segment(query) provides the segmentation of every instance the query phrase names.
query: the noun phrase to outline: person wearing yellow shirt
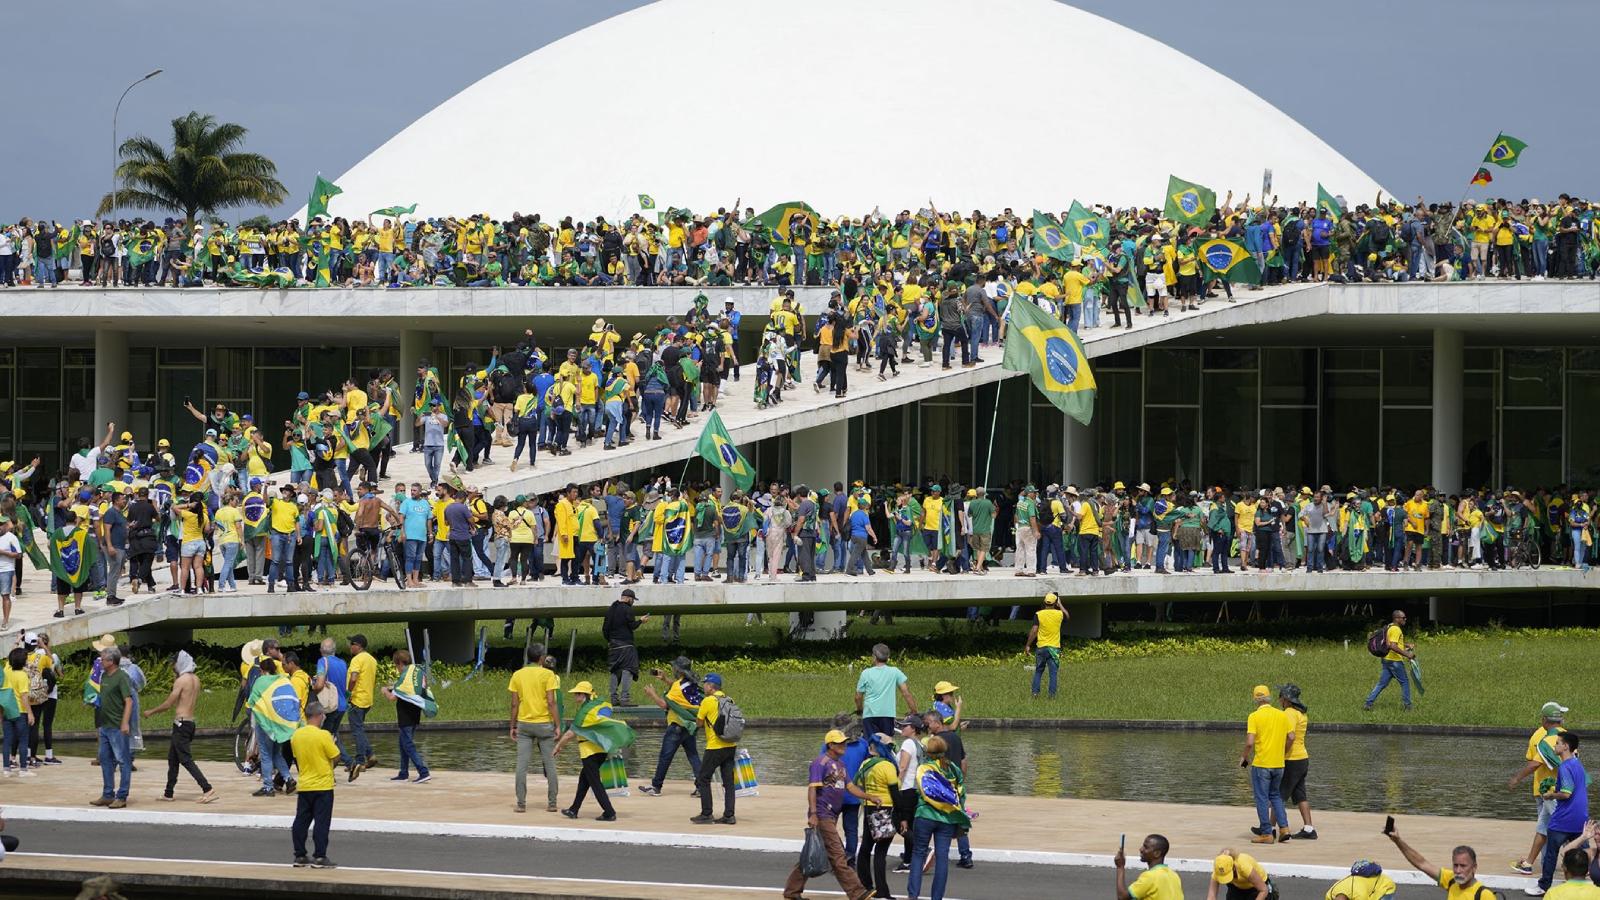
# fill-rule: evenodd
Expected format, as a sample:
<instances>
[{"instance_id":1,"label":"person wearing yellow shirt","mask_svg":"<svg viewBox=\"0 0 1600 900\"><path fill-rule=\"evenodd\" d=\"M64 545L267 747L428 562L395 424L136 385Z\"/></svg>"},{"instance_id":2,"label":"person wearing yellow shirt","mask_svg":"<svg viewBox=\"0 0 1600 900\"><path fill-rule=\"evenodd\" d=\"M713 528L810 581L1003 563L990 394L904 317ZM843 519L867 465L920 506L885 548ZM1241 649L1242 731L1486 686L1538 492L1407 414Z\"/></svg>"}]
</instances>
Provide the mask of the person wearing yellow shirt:
<instances>
[{"instance_id":1,"label":"person wearing yellow shirt","mask_svg":"<svg viewBox=\"0 0 1600 900\"><path fill-rule=\"evenodd\" d=\"M723 824L735 824L735 783L734 770L738 741L725 739L717 730L721 702L728 697L723 691L723 679L718 673L707 673L702 677L701 686L704 696L697 709L696 721L706 736L706 749L701 759L695 782L700 801L700 815L691 818L691 823L704 824L714 821ZM711 776L714 771L720 773L723 797L723 815L713 820Z\"/></svg>"},{"instance_id":2,"label":"person wearing yellow shirt","mask_svg":"<svg viewBox=\"0 0 1600 900\"><path fill-rule=\"evenodd\" d=\"M615 821L617 817L600 777L601 766L608 757L607 749L588 739L588 730L604 721L611 721L612 707L602 703L583 709L595 695L593 686L587 681L582 681L569 691L569 702L574 704L574 720L557 741L554 749L557 753L577 735L582 768L579 776L578 787L573 803L560 811L565 818L576 819L587 795L592 791L603 812L598 821ZM577 720L577 711L583 711L582 720Z\"/></svg>"},{"instance_id":3,"label":"person wearing yellow shirt","mask_svg":"<svg viewBox=\"0 0 1600 900\"><path fill-rule=\"evenodd\" d=\"M334 762L342 755L332 735L322 727L326 718L326 712L319 703L311 703L307 709L306 723L297 729L289 740L299 773L296 813L291 829L295 866L333 867L327 856L334 801ZM307 833L312 837L311 856L307 857Z\"/></svg>"},{"instance_id":4,"label":"person wearing yellow shirt","mask_svg":"<svg viewBox=\"0 0 1600 900\"><path fill-rule=\"evenodd\" d=\"M558 779L555 763L555 752L561 729L557 695L560 685L559 675L543 666L545 646L537 643L528 646L524 667L513 673L508 684L510 699L510 734L518 746L515 780L515 812L526 812L527 774L535 752L540 754L547 790L547 811L557 811Z\"/></svg>"},{"instance_id":5,"label":"person wearing yellow shirt","mask_svg":"<svg viewBox=\"0 0 1600 900\"><path fill-rule=\"evenodd\" d=\"M1385 640L1388 650L1381 662L1382 669L1379 681L1365 700L1364 709L1371 710L1378 697L1391 681L1398 681L1401 688L1403 708L1408 711L1411 707L1410 688L1405 662L1415 657L1414 647L1405 643L1402 630L1407 620L1406 612L1397 609L1393 612L1391 624L1385 628Z\"/></svg>"},{"instance_id":6,"label":"person wearing yellow shirt","mask_svg":"<svg viewBox=\"0 0 1600 900\"><path fill-rule=\"evenodd\" d=\"M1309 754L1306 747L1307 731L1309 723L1306 707L1302 701L1300 687L1291 683L1282 686L1279 690L1278 702L1289 724L1289 745L1285 756L1284 777L1281 792L1288 804L1296 805L1301 818L1303 828L1292 836L1296 839L1316 839L1316 831L1312 820L1306 785L1306 780L1309 767ZM1280 826L1287 827L1287 822L1279 822Z\"/></svg>"},{"instance_id":7,"label":"person wearing yellow shirt","mask_svg":"<svg viewBox=\"0 0 1600 900\"><path fill-rule=\"evenodd\" d=\"M930 487L929 495L922 500L923 519L917 526L921 529L928 555L927 564L930 571L938 571L940 567L940 530L945 501L942 494L942 486L936 484Z\"/></svg>"},{"instance_id":8,"label":"person wearing yellow shirt","mask_svg":"<svg viewBox=\"0 0 1600 900\"><path fill-rule=\"evenodd\" d=\"M1424 541L1428 523L1428 504L1423 489L1418 489L1410 500L1404 503L1404 531L1406 547L1404 563L1415 569L1421 570Z\"/></svg>"},{"instance_id":9,"label":"person wearing yellow shirt","mask_svg":"<svg viewBox=\"0 0 1600 900\"><path fill-rule=\"evenodd\" d=\"M1489 265L1490 246L1497 219L1488 205L1483 203L1465 217L1472 233L1470 256L1473 276L1480 280L1486 277Z\"/></svg>"},{"instance_id":10,"label":"person wearing yellow shirt","mask_svg":"<svg viewBox=\"0 0 1600 900\"><path fill-rule=\"evenodd\" d=\"M1067 323L1070 330L1076 335L1082 317L1082 310L1085 288L1096 280L1094 275L1085 275L1083 269L1083 260L1075 259L1069 263L1069 269L1062 279L1067 316Z\"/></svg>"},{"instance_id":11,"label":"person wearing yellow shirt","mask_svg":"<svg viewBox=\"0 0 1600 900\"><path fill-rule=\"evenodd\" d=\"M1048 698L1055 699L1057 691L1062 628L1069 615L1061 608L1057 593L1049 592L1044 596L1044 606L1034 614L1036 621L1025 640L1024 654L1033 653L1035 657L1035 668L1032 683L1032 697L1038 697L1040 689L1042 672L1049 670Z\"/></svg>"},{"instance_id":12,"label":"person wearing yellow shirt","mask_svg":"<svg viewBox=\"0 0 1600 900\"><path fill-rule=\"evenodd\" d=\"M1116 899L1121 900L1183 900L1183 892L1179 876L1166 865L1165 860L1170 848L1169 839L1159 834L1149 834L1143 841L1138 850L1139 859L1148 866L1131 885L1126 881L1126 862L1124 852L1120 847L1114 856Z\"/></svg>"},{"instance_id":13,"label":"person wearing yellow shirt","mask_svg":"<svg viewBox=\"0 0 1600 900\"><path fill-rule=\"evenodd\" d=\"M1553 701L1544 704L1541 709L1541 725L1532 732L1526 746L1525 755L1526 765L1508 781L1508 789L1515 789L1522 780L1530 779L1538 812L1536 828L1529 855L1513 864L1513 869L1524 874L1534 874L1533 865L1540 860L1546 841L1548 821L1555 809L1555 801L1543 799L1540 784L1547 778L1554 778L1557 770L1547 763L1558 758L1554 749L1555 736L1563 731L1564 716L1568 709Z\"/></svg>"},{"instance_id":14,"label":"person wearing yellow shirt","mask_svg":"<svg viewBox=\"0 0 1600 900\"><path fill-rule=\"evenodd\" d=\"M1213 861L1212 876L1208 881L1207 900L1218 900L1218 886L1226 888L1225 900L1257 900L1257 898L1277 896L1277 890L1272 885L1265 868L1253 856L1226 847Z\"/></svg>"},{"instance_id":15,"label":"person wearing yellow shirt","mask_svg":"<svg viewBox=\"0 0 1600 900\"><path fill-rule=\"evenodd\" d=\"M1442 868L1431 863L1401 837L1398 827L1391 827L1386 835L1411 865L1426 876L1445 893L1446 900L1478 900L1493 893L1479 883L1476 877L1478 865L1477 854L1472 847L1464 845L1455 847L1451 855L1451 864L1449 868Z\"/></svg>"},{"instance_id":16,"label":"person wearing yellow shirt","mask_svg":"<svg viewBox=\"0 0 1600 900\"><path fill-rule=\"evenodd\" d=\"M1285 758L1290 738L1289 719L1282 710L1274 707L1272 691L1265 685L1258 685L1251 691L1255 709L1247 719L1247 736L1240 767L1248 766L1260 830L1251 843L1269 844L1288 840L1287 817L1281 790L1283 780ZM1273 822L1279 823L1275 832Z\"/></svg>"},{"instance_id":17,"label":"person wearing yellow shirt","mask_svg":"<svg viewBox=\"0 0 1600 900\"><path fill-rule=\"evenodd\" d=\"M558 572L564 585L574 585L578 583L576 572L577 543L581 525L579 518L581 509L593 509L586 504L580 502L578 488L574 485L569 485L555 505L554 526L555 541L558 559Z\"/></svg>"},{"instance_id":18,"label":"person wearing yellow shirt","mask_svg":"<svg viewBox=\"0 0 1600 900\"><path fill-rule=\"evenodd\" d=\"M351 655L347 672L347 712L354 744L356 764L364 770L373 768L376 762L371 745L365 730L365 720L374 704L377 668L376 660L368 651L367 640L364 635L358 634L350 637L348 641Z\"/></svg>"}]
</instances>

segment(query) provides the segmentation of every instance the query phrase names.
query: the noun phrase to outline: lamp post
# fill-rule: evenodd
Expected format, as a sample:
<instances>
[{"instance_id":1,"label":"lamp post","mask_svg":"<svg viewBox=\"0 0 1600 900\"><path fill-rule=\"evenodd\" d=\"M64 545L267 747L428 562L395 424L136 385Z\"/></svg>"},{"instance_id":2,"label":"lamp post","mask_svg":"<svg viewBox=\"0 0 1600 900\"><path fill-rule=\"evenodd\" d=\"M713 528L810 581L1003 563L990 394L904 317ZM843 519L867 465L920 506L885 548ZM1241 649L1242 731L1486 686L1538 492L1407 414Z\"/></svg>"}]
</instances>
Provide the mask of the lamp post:
<instances>
[{"instance_id":1,"label":"lamp post","mask_svg":"<svg viewBox=\"0 0 1600 900\"><path fill-rule=\"evenodd\" d=\"M109 212L114 216L117 207L118 195L117 161L118 149L118 137L117 120L120 110L121 103L132 89L142 83L162 74L163 69L156 69L129 85L122 93L114 108L113 121L113 141L112 145L113 157L113 190L111 194L112 204Z\"/></svg>"}]
</instances>

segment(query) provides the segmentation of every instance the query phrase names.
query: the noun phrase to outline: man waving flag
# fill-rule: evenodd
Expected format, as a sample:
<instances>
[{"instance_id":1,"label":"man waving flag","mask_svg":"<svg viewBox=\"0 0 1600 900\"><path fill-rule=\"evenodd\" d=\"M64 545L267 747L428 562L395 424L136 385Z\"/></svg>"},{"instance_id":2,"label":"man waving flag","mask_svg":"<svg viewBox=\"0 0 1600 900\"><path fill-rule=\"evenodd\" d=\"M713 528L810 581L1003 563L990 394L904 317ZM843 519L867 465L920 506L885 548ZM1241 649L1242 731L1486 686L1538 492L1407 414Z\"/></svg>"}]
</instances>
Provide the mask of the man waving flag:
<instances>
[{"instance_id":1,"label":"man waving flag","mask_svg":"<svg viewBox=\"0 0 1600 900\"><path fill-rule=\"evenodd\" d=\"M1092 421L1096 384L1081 344L1064 323L1049 316L1032 303L1019 300L1012 303L1008 309L1012 331L1006 342L1002 366L1010 371L1028 372L1034 385L1059 409L1086 425Z\"/></svg>"},{"instance_id":2,"label":"man waving flag","mask_svg":"<svg viewBox=\"0 0 1600 900\"><path fill-rule=\"evenodd\" d=\"M734 443L726 429L718 411L712 411L705 424L697 445L697 453L709 463L730 475L739 489L748 491L756 478L753 468Z\"/></svg>"}]
</instances>

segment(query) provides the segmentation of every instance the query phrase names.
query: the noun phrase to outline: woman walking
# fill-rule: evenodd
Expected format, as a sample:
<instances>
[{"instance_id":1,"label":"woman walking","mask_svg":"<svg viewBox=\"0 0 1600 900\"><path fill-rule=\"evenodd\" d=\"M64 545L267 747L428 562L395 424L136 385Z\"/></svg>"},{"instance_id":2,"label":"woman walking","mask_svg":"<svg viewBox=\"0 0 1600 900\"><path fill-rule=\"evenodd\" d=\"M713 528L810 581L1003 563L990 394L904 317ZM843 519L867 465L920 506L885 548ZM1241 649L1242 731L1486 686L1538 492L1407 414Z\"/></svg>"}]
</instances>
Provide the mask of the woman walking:
<instances>
[{"instance_id":1,"label":"woman walking","mask_svg":"<svg viewBox=\"0 0 1600 900\"><path fill-rule=\"evenodd\" d=\"M590 682L582 681L567 692L579 706L567 728L557 741L554 752L558 754L576 735L579 740L579 751L581 766L576 794L572 804L560 812L568 819L576 819L587 796L592 791L603 812L596 820L606 822L615 821L617 816L600 777L600 770L608 755L607 748L596 742L596 738L606 738L595 729L622 724L611 718L611 706L594 698L594 690Z\"/></svg>"}]
</instances>

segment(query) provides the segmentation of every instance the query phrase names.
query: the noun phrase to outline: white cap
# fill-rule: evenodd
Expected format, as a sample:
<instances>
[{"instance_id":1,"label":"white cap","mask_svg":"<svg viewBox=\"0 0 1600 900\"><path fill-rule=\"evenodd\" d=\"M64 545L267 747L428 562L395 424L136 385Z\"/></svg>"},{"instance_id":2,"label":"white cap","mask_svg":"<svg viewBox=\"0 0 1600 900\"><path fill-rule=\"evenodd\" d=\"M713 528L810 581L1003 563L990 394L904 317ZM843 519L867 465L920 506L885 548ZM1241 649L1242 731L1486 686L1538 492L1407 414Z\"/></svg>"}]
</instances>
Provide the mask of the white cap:
<instances>
[{"instance_id":1,"label":"white cap","mask_svg":"<svg viewBox=\"0 0 1600 900\"><path fill-rule=\"evenodd\" d=\"M310 498L304 493L300 493L297 497L297 503L304 504L308 503Z\"/></svg>"}]
</instances>

